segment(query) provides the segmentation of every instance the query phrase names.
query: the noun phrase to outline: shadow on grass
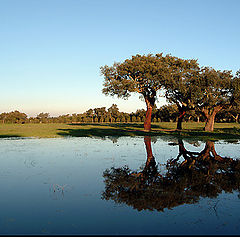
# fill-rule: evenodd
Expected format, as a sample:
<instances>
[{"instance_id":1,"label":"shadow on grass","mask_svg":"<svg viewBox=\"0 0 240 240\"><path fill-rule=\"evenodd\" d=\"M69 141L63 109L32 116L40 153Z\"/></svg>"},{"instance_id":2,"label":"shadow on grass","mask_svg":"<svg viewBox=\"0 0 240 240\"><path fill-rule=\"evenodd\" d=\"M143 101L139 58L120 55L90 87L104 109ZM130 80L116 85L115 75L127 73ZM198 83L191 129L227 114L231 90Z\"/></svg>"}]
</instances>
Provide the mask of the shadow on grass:
<instances>
[{"instance_id":1,"label":"shadow on grass","mask_svg":"<svg viewBox=\"0 0 240 240\"><path fill-rule=\"evenodd\" d=\"M100 127L91 127L87 129L82 128L76 129L57 129L61 132L56 133L60 136L66 136L77 137L101 137L114 136L118 137L123 136L170 136L183 139L188 138L202 140L211 140L215 141L220 140L240 139L240 132L237 128L238 133L232 132L228 132L229 129L224 129L218 130L214 132L206 132L198 130L181 130L183 131L174 130L170 131L166 130L152 130L151 132L147 132L142 130L137 130L124 127L120 128L111 129L106 127L106 125L102 125L106 128L100 128L101 125L96 125ZM94 125L88 125L89 127ZM221 130L223 132L217 132Z\"/></svg>"},{"instance_id":2,"label":"shadow on grass","mask_svg":"<svg viewBox=\"0 0 240 240\"><path fill-rule=\"evenodd\" d=\"M98 137L113 136L134 136L157 135L153 132L151 132L151 133L138 130L120 129L116 129L98 128L91 128L87 129L57 129L62 132L57 133L58 135L63 136L83 137L89 137L94 136Z\"/></svg>"},{"instance_id":3,"label":"shadow on grass","mask_svg":"<svg viewBox=\"0 0 240 240\"><path fill-rule=\"evenodd\" d=\"M0 134L0 138L10 138L19 137L23 137L19 135L9 134L2 134L1 136Z\"/></svg>"},{"instance_id":4,"label":"shadow on grass","mask_svg":"<svg viewBox=\"0 0 240 240\"><path fill-rule=\"evenodd\" d=\"M222 133L229 134L240 135L240 129L235 127L231 128L216 128L215 131L224 132Z\"/></svg>"},{"instance_id":5,"label":"shadow on grass","mask_svg":"<svg viewBox=\"0 0 240 240\"><path fill-rule=\"evenodd\" d=\"M223 130L218 129L213 132L208 132L196 130L187 130L179 131L179 135L182 137L191 138L197 138L205 140L219 140L240 139L240 132L236 133L227 130L231 130L229 129L221 129Z\"/></svg>"},{"instance_id":6,"label":"shadow on grass","mask_svg":"<svg viewBox=\"0 0 240 240\"><path fill-rule=\"evenodd\" d=\"M123 129L136 128L143 130L144 128L144 124L142 123L72 123L67 125L74 126L90 126L94 127L98 126L107 127L107 126L112 127L119 128ZM152 129L153 128L160 129L158 128L165 129L170 129L172 128L163 127L157 124L151 124Z\"/></svg>"}]
</instances>

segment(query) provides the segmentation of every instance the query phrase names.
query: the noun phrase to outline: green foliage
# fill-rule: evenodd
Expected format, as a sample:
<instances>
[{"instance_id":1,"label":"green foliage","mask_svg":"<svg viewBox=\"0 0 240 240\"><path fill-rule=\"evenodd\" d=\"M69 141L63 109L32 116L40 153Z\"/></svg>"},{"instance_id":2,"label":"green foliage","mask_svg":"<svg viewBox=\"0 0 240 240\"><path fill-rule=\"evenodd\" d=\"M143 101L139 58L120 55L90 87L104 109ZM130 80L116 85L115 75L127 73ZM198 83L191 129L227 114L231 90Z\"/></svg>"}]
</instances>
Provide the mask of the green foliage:
<instances>
[{"instance_id":1,"label":"green foliage","mask_svg":"<svg viewBox=\"0 0 240 240\"><path fill-rule=\"evenodd\" d=\"M162 88L163 83L168 79L169 73L169 69L166 61L162 54L158 54L154 55L150 54L145 56L138 55L134 56L130 59L126 59L123 63L114 63L113 66L105 66L101 67L101 74L104 76L103 93L107 95L115 96L122 98L128 98L133 92L137 92L141 94L145 97L147 97L153 101L155 101L156 91Z\"/></svg>"},{"instance_id":2,"label":"green foliage","mask_svg":"<svg viewBox=\"0 0 240 240\"><path fill-rule=\"evenodd\" d=\"M116 120L120 115L119 109L118 108L116 104L111 104L113 105L109 108L108 109L108 114L111 120L111 122L116 122Z\"/></svg>"},{"instance_id":3,"label":"green foliage","mask_svg":"<svg viewBox=\"0 0 240 240\"><path fill-rule=\"evenodd\" d=\"M23 123L27 122L27 115L24 113L19 112L19 111L16 110L8 113L1 113L0 115L0 119L2 122L3 123Z\"/></svg>"},{"instance_id":4,"label":"green foliage","mask_svg":"<svg viewBox=\"0 0 240 240\"><path fill-rule=\"evenodd\" d=\"M235 102L234 96L237 96L236 92L237 90L237 81L233 79L231 71L222 71L211 68L204 67L206 68L202 68L198 80L198 87L199 85L197 104L199 109L208 109L210 112L213 107L219 106L229 108Z\"/></svg>"},{"instance_id":5,"label":"green foliage","mask_svg":"<svg viewBox=\"0 0 240 240\"><path fill-rule=\"evenodd\" d=\"M175 123L178 114L178 110L176 105L174 104L170 105L164 105L159 108L156 113L156 117L157 117L163 122L167 122L174 121Z\"/></svg>"},{"instance_id":6,"label":"green foliage","mask_svg":"<svg viewBox=\"0 0 240 240\"><path fill-rule=\"evenodd\" d=\"M189 60L180 59L175 57L169 64L171 68L171 77L165 83L165 91L166 89L165 95L168 101L177 105L178 108L182 108L189 109L194 107L195 99L198 98L198 85L195 84L196 79L198 79L199 70L199 66L196 60L191 59Z\"/></svg>"}]
</instances>

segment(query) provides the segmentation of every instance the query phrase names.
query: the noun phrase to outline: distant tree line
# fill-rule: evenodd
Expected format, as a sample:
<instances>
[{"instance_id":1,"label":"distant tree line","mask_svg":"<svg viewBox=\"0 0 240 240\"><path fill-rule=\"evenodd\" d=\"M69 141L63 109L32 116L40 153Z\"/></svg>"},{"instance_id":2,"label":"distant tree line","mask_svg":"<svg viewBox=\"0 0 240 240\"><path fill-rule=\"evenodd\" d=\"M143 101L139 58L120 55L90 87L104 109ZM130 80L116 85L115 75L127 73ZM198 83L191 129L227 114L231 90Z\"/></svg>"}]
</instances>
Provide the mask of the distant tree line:
<instances>
[{"instance_id":1,"label":"distant tree line","mask_svg":"<svg viewBox=\"0 0 240 240\"><path fill-rule=\"evenodd\" d=\"M0 114L0 123L5 124L18 123L16 124L33 123L128 123L145 122L146 118L146 110L142 109L139 109L135 112L129 113L121 112L116 104L112 104L111 108L102 107L98 108L90 109L83 113L78 113L61 115L56 117L51 117L49 113L40 113L35 117L28 117L26 113L24 113L17 111L8 112L4 112ZM177 104L167 104L169 105L164 105L158 108L154 105L151 115L152 122L178 122L179 112ZM234 107L229 110L223 109L217 113L215 118L216 122L239 122L240 108ZM188 122L206 122L205 117L199 112L195 110L190 110L183 116L183 121Z\"/></svg>"}]
</instances>

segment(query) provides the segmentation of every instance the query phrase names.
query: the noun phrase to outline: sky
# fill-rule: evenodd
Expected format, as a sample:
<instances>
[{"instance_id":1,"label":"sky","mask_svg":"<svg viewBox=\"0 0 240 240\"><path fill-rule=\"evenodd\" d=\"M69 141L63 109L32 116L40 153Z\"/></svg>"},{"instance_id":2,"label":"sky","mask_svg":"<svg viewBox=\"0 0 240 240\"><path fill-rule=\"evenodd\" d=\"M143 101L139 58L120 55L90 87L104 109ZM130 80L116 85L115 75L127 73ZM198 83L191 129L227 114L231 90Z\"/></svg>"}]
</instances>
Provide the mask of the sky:
<instances>
[{"instance_id":1,"label":"sky","mask_svg":"<svg viewBox=\"0 0 240 240\"><path fill-rule=\"evenodd\" d=\"M110 0L0 0L0 82L1 86L0 103L0 112L6 112L18 110L32 116L42 112L48 112L52 116L63 114L82 113L90 108L103 107L109 108L113 103L117 104L120 111L134 112L138 109L145 108L145 104L136 93L127 100L103 95L102 90L104 77L100 75L100 66L111 65L115 62L121 62L135 54L163 53L186 59L193 58L198 60L200 66L209 66L222 70L232 70L234 74L240 67L239 57L240 53L240 0L234 0ZM158 107L166 103L165 99L159 98Z\"/></svg>"}]
</instances>

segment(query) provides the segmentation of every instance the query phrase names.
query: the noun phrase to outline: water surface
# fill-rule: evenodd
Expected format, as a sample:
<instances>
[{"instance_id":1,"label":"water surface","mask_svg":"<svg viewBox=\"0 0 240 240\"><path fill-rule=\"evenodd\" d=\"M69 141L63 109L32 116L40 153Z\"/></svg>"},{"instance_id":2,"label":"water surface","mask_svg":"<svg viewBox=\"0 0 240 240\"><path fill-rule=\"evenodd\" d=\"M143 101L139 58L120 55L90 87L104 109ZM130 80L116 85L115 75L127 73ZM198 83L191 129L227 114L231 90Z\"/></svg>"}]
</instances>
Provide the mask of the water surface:
<instances>
[{"instance_id":1,"label":"water surface","mask_svg":"<svg viewBox=\"0 0 240 240\"><path fill-rule=\"evenodd\" d=\"M0 139L0 189L1 193L0 204L0 235L7 235L240 235L240 201L239 197L240 175L240 165L237 160L240 156L239 142L232 143L222 142L189 142L182 140L162 138L133 137L99 139L93 138L35 139L25 139L17 138Z\"/></svg>"}]
</instances>

